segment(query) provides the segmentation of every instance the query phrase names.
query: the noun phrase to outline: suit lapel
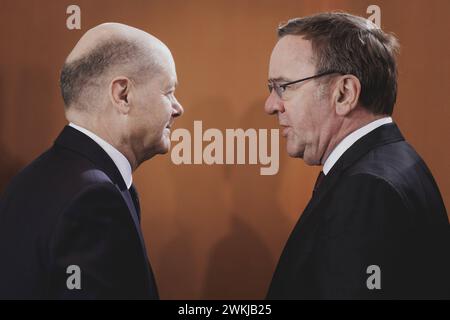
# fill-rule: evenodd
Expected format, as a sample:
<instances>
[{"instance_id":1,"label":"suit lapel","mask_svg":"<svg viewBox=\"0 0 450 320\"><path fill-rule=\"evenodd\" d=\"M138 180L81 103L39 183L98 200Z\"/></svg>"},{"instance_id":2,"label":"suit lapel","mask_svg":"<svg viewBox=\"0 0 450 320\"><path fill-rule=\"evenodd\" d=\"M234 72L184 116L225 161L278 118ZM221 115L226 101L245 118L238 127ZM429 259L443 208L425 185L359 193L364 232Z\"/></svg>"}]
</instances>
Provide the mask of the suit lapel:
<instances>
[{"instance_id":1,"label":"suit lapel","mask_svg":"<svg viewBox=\"0 0 450 320\"><path fill-rule=\"evenodd\" d=\"M55 141L55 145L72 150L77 153L88 159L102 170L109 177L121 194L128 208L141 244L142 249L145 259L147 274L150 283L149 285L154 287L155 293L152 289L153 298L158 298L157 289L151 268L150 267L145 244L140 226L140 217L138 209L135 205L132 197L117 167L107 153L92 139L83 133L69 126L66 126Z\"/></svg>"},{"instance_id":2,"label":"suit lapel","mask_svg":"<svg viewBox=\"0 0 450 320\"><path fill-rule=\"evenodd\" d=\"M79 154L88 159L108 175L112 182L118 186L121 191L127 189L126 185L117 167L107 153L92 139L83 133L69 126L66 126L55 141L55 145L69 149Z\"/></svg>"},{"instance_id":3,"label":"suit lapel","mask_svg":"<svg viewBox=\"0 0 450 320\"><path fill-rule=\"evenodd\" d=\"M371 150L379 146L404 140L404 139L396 124L392 123L390 124L382 125L357 141L347 150L343 154L324 178L319 189L317 191L315 195L311 198L310 202L302 215L301 220L305 215L305 220L324 199L329 192L330 192L338 181L343 172Z\"/></svg>"},{"instance_id":4,"label":"suit lapel","mask_svg":"<svg viewBox=\"0 0 450 320\"><path fill-rule=\"evenodd\" d=\"M118 190L122 192L121 193L128 207L130 212L137 231L140 242L142 247L145 260L146 270L147 276L149 283L150 290L153 299L159 299L156 283L149 261L146 248L144 239L141 231L139 218L138 211L130 193L129 190Z\"/></svg>"},{"instance_id":5,"label":"suit lapel","mask_svg":"<svg viewBox=\"0 0 450 320\"><path fill-rule=\"evenodd\" d=\"M145 246L142 237L139 220L139 215L129 191L117 167L109 156L98 144L85 134L69 126L66 126L56 140L55 144L71 150L80 154L88 159L105 172L120 192L126 203L137 231L141 240L143 251L145 252Z\"/></svg>"},{"instance_id":6,"label":"suit lapel","mask_svg":"<svg viewBox=\"0 0 450 320\"><path fill-rule=\"evenodd\" d=\"M287 286L290 286L294 278L298 276L299 271L305 263L315 244L315 235L322 217L320 206L326 203L326 197L335 186L344 172L348 168L368 152L378 146L403 140L405 140L395 124L387 124L376 129L360 139L347 150L336 163L330 171L324 178L319 188L312 197L292 232L280 258L271 286L274 291L281 290Z\"/></svg>"}]
</instances>

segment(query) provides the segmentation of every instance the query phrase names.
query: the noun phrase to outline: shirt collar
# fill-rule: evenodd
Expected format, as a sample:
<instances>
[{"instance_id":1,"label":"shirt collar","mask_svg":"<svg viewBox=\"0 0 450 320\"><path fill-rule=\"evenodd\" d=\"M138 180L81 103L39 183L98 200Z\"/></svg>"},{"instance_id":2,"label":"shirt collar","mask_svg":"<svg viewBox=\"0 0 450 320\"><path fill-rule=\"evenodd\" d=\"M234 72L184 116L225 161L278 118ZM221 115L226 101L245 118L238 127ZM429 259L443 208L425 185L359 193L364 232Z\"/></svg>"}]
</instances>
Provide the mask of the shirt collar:
<instances>
[{"instance_id":1,"label":"shirt collar","mask_svg":"<svg viewBox=\"0 0 450 320\"><path fill-rule=\"evenodd\" d=\"M372 131L381 126L385 124L392 123L393 121L391 117L383 117L385 118L378 119L356 130L344 138L334 149L326 160L323 167L323 171L326 176L330 170L339 159L342 155L348 149L358 140Z\"/></svg>"},{"instance_id":2,"label":"shirt collar","mask_svg":"<svg viewBox=\"0 0 450 320\"><path fill-rule=\"evenodd\" d=\"M77 125L73 123L69 123L69 126L83 133L89 137L97 143L109 156L111 158L118 169L128 189L132 186L132 173L131 166L129 162L124 155L115 148L110 144L89 130Z\"/></svg>"}]
</instances>

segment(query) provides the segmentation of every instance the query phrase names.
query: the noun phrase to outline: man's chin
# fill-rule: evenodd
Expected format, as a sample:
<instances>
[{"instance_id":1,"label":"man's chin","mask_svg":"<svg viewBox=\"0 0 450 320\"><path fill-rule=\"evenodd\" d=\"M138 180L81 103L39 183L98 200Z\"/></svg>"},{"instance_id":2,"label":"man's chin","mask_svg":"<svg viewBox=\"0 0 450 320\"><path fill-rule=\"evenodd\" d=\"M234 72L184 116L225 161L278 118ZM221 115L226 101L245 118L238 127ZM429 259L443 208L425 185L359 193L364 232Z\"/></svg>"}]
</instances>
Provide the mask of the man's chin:
<instances>
[{"instance_id":1,"label":"man's chin","mask_svg":"<svg viewBox=\"0 0 450 320\"><path fill-rule=\"evenodd\" d=\"M159 146L158 151L157 153L162 155L163 154L167 154L170 149L171 143L170 138L168 137L163 137L161 141L160 148Z\"/></svg>"},{"instance_id":2,"label":"man's chin","mask_svg":"<svg viewBox=\"0 0 450 320\"><path fill-rule=\"evenodd\" d=\"M306 165L311 166L316 166L321 165L320 159L314 154L308 154L303 156L302 157L302 158Z\"/></svg>"},{"instance_id":3,"label":"man's chin","mask_svg":"<svg viewBox=\"0 0 450 320\"><path fill-rule=\"evenodd\" d=\"M148 160L152 158L157 155L162 155L167 154L170 148L171 142L170 144L170 139L166 138L163 137L158 145L153 145L152 149L148 149L144 157L144 161Z\"/></svg>"}]
</instances>

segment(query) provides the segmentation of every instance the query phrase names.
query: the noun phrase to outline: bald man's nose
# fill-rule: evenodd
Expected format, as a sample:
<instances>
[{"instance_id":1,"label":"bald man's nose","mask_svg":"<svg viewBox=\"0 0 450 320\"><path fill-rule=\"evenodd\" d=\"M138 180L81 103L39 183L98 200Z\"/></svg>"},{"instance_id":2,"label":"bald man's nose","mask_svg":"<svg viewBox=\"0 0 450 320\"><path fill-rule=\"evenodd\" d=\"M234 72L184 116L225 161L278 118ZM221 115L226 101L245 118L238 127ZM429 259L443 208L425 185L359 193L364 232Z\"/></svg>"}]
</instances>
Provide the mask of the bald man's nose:
<instances>
[{"instance_id":1,"label":"bald man's nose","mask_svg":"<svg viewBox=\"0 0 450 320\"><path fill-rule=\"evenodd\" d=\"M173 106L173 111L174 109L173 116L173 117L177 117L181 116L184 112L184 110L182 106L175 97L174 99L175 99Z\"/></svg>"},{"instance_id":2,"label":"bald man's nose","mask_svg":"<svg viewBox=\"0 0 450 320\"><path fill-rule=\"evenodd\" d=\"M283 102L278 96L275 91L276 90L272 90L270 94L265 103L265 107L264 108L266 113L271 115L276 113L279 112L283 113L284 111L284 107Z\"/></svg>"}]
</instances>

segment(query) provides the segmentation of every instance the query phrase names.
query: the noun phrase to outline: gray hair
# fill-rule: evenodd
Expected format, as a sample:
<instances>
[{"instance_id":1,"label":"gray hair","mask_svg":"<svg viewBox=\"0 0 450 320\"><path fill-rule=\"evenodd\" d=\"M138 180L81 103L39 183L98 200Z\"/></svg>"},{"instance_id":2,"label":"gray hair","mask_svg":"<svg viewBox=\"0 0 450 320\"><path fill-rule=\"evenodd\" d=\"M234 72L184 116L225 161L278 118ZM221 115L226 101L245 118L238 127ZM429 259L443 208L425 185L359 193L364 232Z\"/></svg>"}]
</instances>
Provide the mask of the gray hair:
<instances>
[{"instance_id":1,"label":"gray hair","mask_svg":"<svg viewBox=\"0 0 450 320\"><path fill-rule=\"evenodd\" d=\"M147 57L141 45L134 41L121 39L111 40L103 41L86 55L78 59L69 62L65 61L60 74L60 87L65 106L68 109L72 104L83 105L83 98L92 98L92 94L101 84L101 80L112 70L117 68L127 76L136 81L141 80L143 74L156 65L151 57Z\"/></svg>"},{"instance_id":2,"label":"gray hair","mask_svg":"<svg viewBox=\"0 0 450 320\"><path fill-rule=\"evenodd\" d=\"M391 115L396 101L397 91L397 70L396 55L399 49L399 45L395 36L384 32L374 24L364 18L344 13L322 13L316 15L293 19L278 28L278 34L279 38L289 35L299 35L311 41L314 55L314 62L318 73L334 71L344 74L351 74L357 77L361 84L361 90L359 101L363 107L375 114L386 114Z\"/></svg>"}]
</instances>

